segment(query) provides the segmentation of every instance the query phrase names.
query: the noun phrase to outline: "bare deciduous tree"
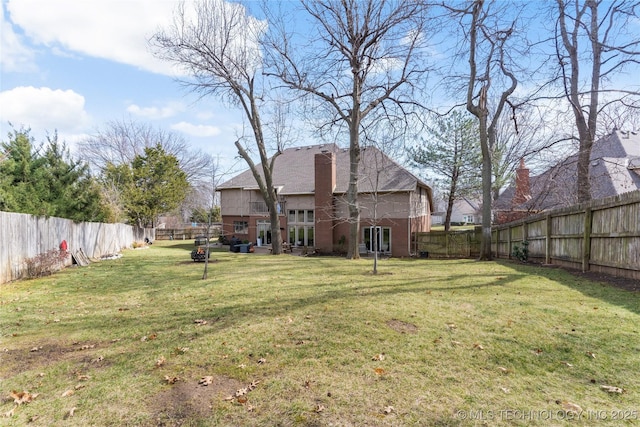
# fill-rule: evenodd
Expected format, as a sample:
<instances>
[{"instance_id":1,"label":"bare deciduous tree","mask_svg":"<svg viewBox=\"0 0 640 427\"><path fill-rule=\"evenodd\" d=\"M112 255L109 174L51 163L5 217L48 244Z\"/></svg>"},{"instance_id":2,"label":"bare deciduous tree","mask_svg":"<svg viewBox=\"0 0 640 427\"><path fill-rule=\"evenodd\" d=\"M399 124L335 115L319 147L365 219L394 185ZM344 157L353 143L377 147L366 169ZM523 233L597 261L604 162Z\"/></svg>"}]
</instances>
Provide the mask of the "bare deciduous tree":
<instances>
[{"instance_id":1,"label":"bare deciduous tree","mask_svg":"<svg viewBox=\"0 0 640 427\"><path fill-rule=\"evenodd\" d=\"M307 31L307 38L302 40L282 24L276 37L269 41L269 53L270 75L277 76L287 87L305 94L315 117L322 116L319 128L344 130L348 132L350 159L349 181L347 195L350 229L347 250L347 259L358 259L358 233L360 225L360 209L358 203L358 167L361 157L361 138L368 124L382 120L407 125L417 103L419 87L425 83L429 69L425 58L428 20L424 3L411 0L386 1L374 0L302 0L303 9L310 18L314 31Z\"/></svg>"},{"instance_id":2,"label":"bare deciduous tree","mask_svg":"<svg viewBox=\"0 0 640 427\"><path fill-rule=\"evenodd\" d=\"M617 0L610 1L594 0L556 0L555 16L556 20L555 55L558 73L557 79L562 87L563 96L569 103L574 117L579 145L577 169L577 195L580 202L591 200L589 172L592 146L598 137L599 116L602 110L615 103L638 107L640 88L611 87L609 83L612 77L634 64L640 64L640 38L629 29L637 26L640 10L640 5L637 1Z\"/></svg>"},{"instance_id":3,"label":"bare deciduous tree","mask_svg":"<svg viewBox=\"0 0 640 427\"><path fill-rule=\"evenodd\" d=\"M129 120L109 121L103 129L90 136L78 143L78 152L81 158L89 163L92 168L98 170L103 170L107 164L119 165L131 163L135 156L144 154L144 149L160 145L166 153L173 155L178 159L181 168L187 175L188 180L193 185L204 172L210 168L211 160L209 155L190 148L187 142L183 137L176 133L156 128L148 124Z\"/></svg>"},{"instance_id":4,"label":"bare deciduous tree","mask_svg":"<svg viewBox=\"0 0 640 427\"><path fill-rule=\"evenodd\" d=\"M173 25L156 33L151 40L155 55L160 58L172 62L185 71L188 76L180 81L203 96L214 95L241 109L251 128L251 138L241 135L235 144L241 157L246 161L255 179L269 211L272 234L272 254L282 254L282 240L277 206L278 200L273 178L275 160L283 147L277 145L275 154L269 158L262 113L264 111L267 86L263 76L261 42L266 30L266 24L248 15L246 8L242 5L225 2L221 0L200 0L193 3L193 10L187 10L184 3L175 11ZM260 166L256 164L250 155L254 149L259 153Z\"/></svg>"},{"instance_id":5,"label":"bare deciduous tree","mask_svg":"<svg viewBox=\"0 0 640 427\"><path fill-rule=\"evenodd\" d=\"M482 237L479 260L492 260L491 245L493 153L496 142L496 131L500 117L508 104L509 98L516 89L518 81L513 71L508 44L514 34L517 14L512 9L510 15L506 11L513 6L507 3L495 4L496 3L485 4L484 0L475 0L465 9L453 11L464 20L470 18L470 24L461 24L469 29L467 35L469 69L466 102L467 110L478 118L480 143L482 155ZM509 17L515 17L511 20L503 21ZM503 88L496 88L499 84Z\"/></svg>"}]
</instances>

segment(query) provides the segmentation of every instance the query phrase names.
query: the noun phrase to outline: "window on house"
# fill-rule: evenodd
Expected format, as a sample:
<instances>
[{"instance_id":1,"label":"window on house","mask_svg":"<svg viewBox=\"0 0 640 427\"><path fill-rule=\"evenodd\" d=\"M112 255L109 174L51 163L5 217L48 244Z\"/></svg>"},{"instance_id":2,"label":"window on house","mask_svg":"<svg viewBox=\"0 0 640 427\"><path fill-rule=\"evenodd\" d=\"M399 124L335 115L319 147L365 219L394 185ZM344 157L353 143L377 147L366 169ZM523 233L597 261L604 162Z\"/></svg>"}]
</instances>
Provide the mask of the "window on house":
<instances>
[{"instance_id":1,"label":"window on house","mask_svg":"<svg viewBox=\"0 0 640 427\"><path fill-rule=\"evenodd\" d=\"M293 246L314 246L314 233L315 231L313 226L308 226L294 225L289 227L289 237L288 242Z\"/></svg>"},{"instance_id":2,"label":"window on house","mask_svg":"<svg viewBox=\"0 0 640 427\"><path fill-rule=\"evenodd\" d=\"M308 225L314 224L314 210L304 210L288 210L288 223L291 224L310 224Z\"/></svg>"},{"instance_id":3,"label":"window on house","mask_svg":"<svg viewBox=\"0 0 640 427\"><path fill-rule=\"evenodd\" d=\"M288 240L291 245L298 246L314 246L314 235L315 231L314 226L314 210L304 210L288 210Z\"/></svg>"},{"instance_id":4,"label":"window on house","mask_svg":"<svg viewBox=\"0 0 640 427\"><path fill-rule=\"evenodd\" d=\"M246 221L234 221L234 233L237 234L248 234L249 232L248 222Z\"/></svg>"}]
</instances>

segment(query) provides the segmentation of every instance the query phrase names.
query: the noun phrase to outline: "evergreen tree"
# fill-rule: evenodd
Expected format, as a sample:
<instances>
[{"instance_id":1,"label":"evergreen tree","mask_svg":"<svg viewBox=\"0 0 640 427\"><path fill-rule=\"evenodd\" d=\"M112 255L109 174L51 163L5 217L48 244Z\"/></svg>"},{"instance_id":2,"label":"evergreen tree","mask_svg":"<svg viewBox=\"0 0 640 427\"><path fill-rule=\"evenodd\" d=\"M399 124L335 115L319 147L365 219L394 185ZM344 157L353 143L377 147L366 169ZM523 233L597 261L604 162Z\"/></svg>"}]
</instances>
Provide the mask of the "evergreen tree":
<instances>
[{"instance_id":1,"label":"evergreen tree","mask_svg":"<svg viewBox=\"0 0 640 427\"><path fill-rule=\"evenodd\" d=\"M140 226L154 226L159 215L177 208L185 198L189 185L186 174L180 168L177 158L173 155L166 153L162 146L158 145L154 147L148 147L144 149L144 155L137 155L130 164L124 164L118 165L108 164L104 173L106 182L119 189L120 193L129 221Z\"/></svg>"},{"instance_id":2,"label":"evergreen tree","mask_svg":"<svg viewBox=\"0 0 640 427\"><path fill-rule=\"evenodd\" d=\"M445 222L445 230L449 230L454 202L464 197L471 197L476 198L481 188L481 156L478 139L478 129L476 123L469 115L455 111L450 116L437 119L434 127L428 127L427 138L422 140L422 144L409 150L409 158L413 165L425 169L425 173L442 189L447 203Z\"/></svg>"},{"instance_id":3,"label":"evergreen tree","mask_svg":"<svg viewBox=\"0 0 640 427\"><path fill-rule=\"evenodd\" d=\"M104 221L108 216L108 211L102 203L98 186L90 175L86 164L74 161L64 143L59 143L57 133L43 146L36 146L29 129L13 130L9 135L9 140L0 144L0 210L72 219L78 221Z\"/></svg>"}]
</instances>

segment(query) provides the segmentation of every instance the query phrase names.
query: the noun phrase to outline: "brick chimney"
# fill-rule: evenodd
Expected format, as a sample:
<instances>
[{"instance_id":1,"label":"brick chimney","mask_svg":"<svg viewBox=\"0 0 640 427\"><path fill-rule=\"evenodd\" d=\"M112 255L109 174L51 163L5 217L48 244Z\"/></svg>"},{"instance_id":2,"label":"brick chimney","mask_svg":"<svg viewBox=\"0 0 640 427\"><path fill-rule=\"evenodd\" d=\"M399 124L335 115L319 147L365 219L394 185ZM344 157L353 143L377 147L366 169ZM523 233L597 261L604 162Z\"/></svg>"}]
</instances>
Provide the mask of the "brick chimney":
<instances>
[{"instance_id":1,"label":"brick chimney","mask_svg":"<svg viewBox=\"0 0 640 427\"><path fill-rule=\"evenodd\" d=\"M519 166L516 172L515 194L512 200L512 204L515 206L520 205L531 199L530 188L530 180L529 169L525 167L524 159L521 158Z\"/></svg>"},{"instance_id":2,"label":"brick chimney","mask_svg":"<svg viewBox=\"0 0 640 427\"><path fill-rule=\"evenodd\" d=\"M333 252L333 233L334 217L333 194L336 184L336 157L334 153L329 151L325 151L315 155L314 162L315 192L315 249L322 253L329 253Z\"/></svg>"}]
</instances>

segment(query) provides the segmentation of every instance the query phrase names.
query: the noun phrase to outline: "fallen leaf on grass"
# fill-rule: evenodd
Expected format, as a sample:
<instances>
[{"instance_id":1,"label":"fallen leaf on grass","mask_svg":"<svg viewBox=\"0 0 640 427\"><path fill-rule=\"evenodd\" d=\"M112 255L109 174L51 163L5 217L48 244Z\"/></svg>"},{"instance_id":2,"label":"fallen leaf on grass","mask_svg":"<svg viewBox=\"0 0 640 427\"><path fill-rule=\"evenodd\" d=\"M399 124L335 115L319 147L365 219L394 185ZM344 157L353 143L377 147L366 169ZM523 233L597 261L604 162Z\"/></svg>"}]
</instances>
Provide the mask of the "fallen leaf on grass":
<instances>
[{"instance_id":1,"label":"fallen leaf on grass","mask_svg":"<svg viewBox=\"0 0 640 427\"><path fill-rule=\"evenodd\" d=\"M160 356L160 357L156 362L155 366L159 368L165 364L166 360L164 356Z\"/></svg>"},{"instance_id":2,"label":"fallen leaf on grass","mask_svg":"<svg viewBox=\"0 0 640 427\"><path fill-rule=\"evenodd\" d=\"M62 393L62 397L67 397L71 396L76 392L73 390L69 389Z\"/></svg>"},{"instance_id":3,"label":"fallen leaf on grass","mask_svg":"<svg viewBox=\"0 0 640 427\"><path fill-rule=\"evenodd\" d=\"M561 363L566 366L568 367L572 367L574 366L570 363L565 361L562 361Z\"/></svg>"},{"instance_id":4,"label":"fallen leaf on grass","mask_svg":"<svg viewBox=\"0 0 640 427\"><path fill-rule=\"evenodd\" d=\"M260 358L257 363L259 364L263 364L266 363L266 359L264 358Z\"/></svg>"},{"instance_id":5,"label":"fallen leaf on grass","mask_svg":"<svg viewBox=\"0 0 640 427\"><path fill-rule=\"evenodd\" d=\"M91 361L94 363L98 363L103 361L104 360L104 356L99 356L99 357Z\"/></svg>"},{"instance_id":6,"label":"fallen leaf on grass","mask_svg":"<svg viewBox=\"0 0 640 427\"><path fill-rule=\"evenodd\" d=\"M10 418L14 416L15 410L18 406L19 405L16 405L10 410L6 412L1 416L5 418Z\"/></svg>"},{"instance_id":7,"label":"fallen leaf on grass","mask_svg":"<svg viewBox=\"0 0 640 427\"><path fill-rule=\"evenodd\" d=\"M380 353L382 354L378 354L373 357L372 358L373 361L382 361L386 358L385 357L384 353Z\"/></svg>"},{"instance_id":8,"label":"fallen leaf on grass","mask_svg":"<svg viewBox=\"0 0 640 427\"><path fill-rule=\"evenodd\" d=\"M171 377L167 375L165 375L164 380L169 384L175 384L178 380L179 382L179 377L175 376ZM205 385L207 384L202 384Z\"/></svg>"},{"instance_id":9,"label":"fallen leaf on grass","mask_svg":"<svg viewBox=\"0 0 640 427\"><path fill-rule=\"evenodd\" d=\"M76 390L76 391L81 389L87 386L85 385L87 384L76 384L78 385L74 386L74 390Z\"/></svg>"},{"instance_id":10,"label":"fallen leaf on grass","mask_svg":"<svg viewBox=\"0 0 640 427\"><path fill-rule=\"evenodd\" d=\"M203 386L207 386L213 383L213 376L205 376L201 378L198 384Z\"/></svg>"},{"instance_id":11,"label":"fallen leaf on grass","mask_svg":"<svg viewBox=\"0 0 640 427\"><path fill-rule=\"evenodd\" d=\"M318 413L322 412L326 409L325 408L323 405L319 404L315 406L315 412Z\"/></svg>"},{"instance_id":12,"label":"fallen leaf on grass","mask_svg":"<svg viewBox=\"0 0 640 427\"><path fill-rule=\"evenodd\" d=\"M595 354L593 352L587 351L586 354L587 356L592 358L596 358Z\"/></svg>"},{"instance_id":13,"label":"fallen leaf on grass","mask_svg":"<svg viewBox=\"0 0 640 427\"><path fill-rule=\"evenodd\" d=\"M184 354L189 351L189 348L187 347L177 347L174 349L174 353L177 354Z\"/></svg>"},{"instance_id":14,"label":"fallen leaf on grass","mask_svg":"<svg viewBox=\"0 0 640 427\"><path fill-rule=\"evenodd\" d=\"M395 411L395 408L392 406L388 406L384 408L383 411L384 414L388 415Z\"/></svg>"},{"instance_id":15,"label":"fallen leaf on grass","mask_svg":"<svg viewBox=\"0 0 640 427\"><path fill-rule=\"evenodd\" d=\"M35 394L30 393L27 391L23 391L21 392L13 390L10 394L10 397L14 399L14 403L18 404L16 405L20 405L23 403L29 403L35 399L38 395L37 393Z\"/></svg>"},{"instance_id":16,"label":"fallen leaf on grass","mask_svg":"<svg viewBox=\"0 0 640 427\"><path fill-rule=\"evenodd\" d=\"M198 319L194 320L194 323L198 325L206 325L208 322L205 320L201 319Z\"/></svg>"},{"instance_id":17,"label":"fallen leaf on grass","mask_svg":"<svg viewBox=\"0 0 640 427\"><path fill-rule=\"evenodd\" d=\"M84 345L78 350L86 350L95 348L95 345Z\"/></svg>"},{"instance_id":18,"label":"fallen leaf on grass","mask_svg":"<svg viewBox=\"0 0 640 427\"><path fill-rule=\"evenodd\" d=\"M510 372L507 368L503 367L499 366L501 367L496 368L499 369L497 370L504 374L508 374Z\"/></svg>"},{"instance_id":19,"label":"fallen leaf on grass","mask_svg":"<svg viewBox=\"0 0 640 427\"><path fill-rule=\"evenodd\" d=\"M481 344L477 343L474 343L473 348L476 349L480 350L484 350L484 348Z\"/></svg>"},{"instance_id":20,"label":"fallen leaf on grass","mask_svg":"<svg viewBox=\"0 0 640 427\"><path fill-rule=\"evenodd\" d=\"M36 352L42 349L43 347L41 346L39 347L34 347L30 349L30 352Z\"/></svg>"},{"instance_id":21,"label":"fallen leaf on grass","mask_svg":"<svg viewBox=\"0 0 640 427\"><path fill-rule=\"evenodd\" d=\"M601 389L602 389L610 393L623 393L624 391L623 389L618 387L606 385L601 385Z\"/></svg>"},{"instance_id":22,"label":"fallen leaf on grass","mask_svg":"<svg viewBox=\"0 0 640 427\"><path fill-rule=\"evenodd\" d=\"M73 417L77 408L75 407L74 407L70 409L67 415L69 417Z\"/></svg>"},{"instance_id":23,"label":"fallen leaf on grass","mask_svg":"<svg viewBox=\"0 0 640 427\"><path fill-rule=\"evenodd\" d=\"M374 371L377 375L383 375L385 374L385 370L382 368L375 368Z\"/></svg>"},{"instance_id":24,"label":"fallen leaf on grass","mask_svg":"<svg viewBox=\"0 0 640 427\"><path fill-rule=\"evenodd\" d=\"M459 346L463 344L462 343L458 341L454 340L451 340L451 344L455 346Z\"/></svg>"},{"instance_id":25,"label":"fallen leaf on grass","mask_svg":"<svg viewBox=\"0 0 640 427\"><path fill-rule=\"evenodd\" d=\"M568 413L574 413L579 414L583 412L582 408L578 405L577 404L566 401L561 401L563 402L558 402L564 410Z\"/></svg>"},{"instance_id":26,"label":"fallen leaf on grass","mask_svg":"<svg viewBox=\"0 0 640 427\"><path fill-rule=\"evenodd\" d=\"M87 381L91 378L87 375L79 374L78 373L77 378L80 381Z\"/></svg>"}]
</instances>

